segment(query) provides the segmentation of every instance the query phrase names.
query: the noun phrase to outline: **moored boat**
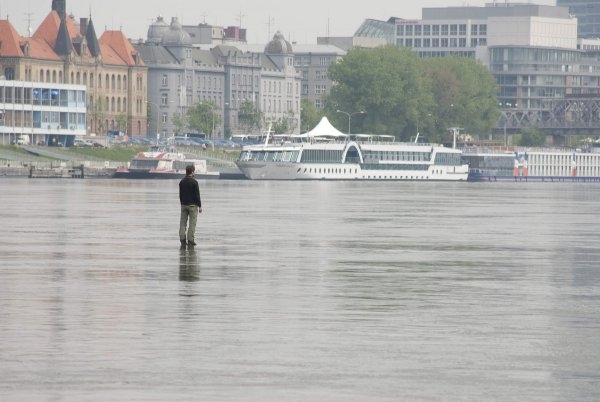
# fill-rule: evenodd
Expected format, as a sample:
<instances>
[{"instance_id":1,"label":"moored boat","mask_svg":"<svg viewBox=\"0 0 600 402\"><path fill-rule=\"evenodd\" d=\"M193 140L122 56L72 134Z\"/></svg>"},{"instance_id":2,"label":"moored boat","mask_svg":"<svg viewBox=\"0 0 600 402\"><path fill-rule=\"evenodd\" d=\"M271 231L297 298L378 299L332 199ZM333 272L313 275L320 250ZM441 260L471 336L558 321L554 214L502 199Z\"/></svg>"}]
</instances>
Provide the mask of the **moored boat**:
<instances>
[{"instance_id":1,"label":"moored boat","mask_svg":"<svg viewBox=\"0 0 600 402\"><path fill-rule=\"evenodd\" d=\"M468 181L478 182L485 181L538 181L559 182L563 181L592 182L600 182L600 153L556 149L514 148L468 148L463 151L463 159L469 166L469 172Z\"/></svg>"},{"instance_id":2,"label":"moored boat","mask_svg":"<svg viewBox=\"0 0 600 402\"><path fill-rule=\"evenodd\" d=\"M238 167L248 179L257 180L427 180L454 181L467 180L468 166L461 161L461 151L436 144L408 143L396 143L393 136L373 135L364 134L351 136L338 132L325 117L314 129L305 134L274 138L268 135L263 144L244 146L236 163Z\"/></svg>"},{"instance_id":3,"label":"moored boat","mask_svg":"<svg viewBox=\"0 0 600 402\"><path fill-rule=\"evenodd\" d=\"M190 164L195 166L195 177L199 179L216 179L220 178L220 172L208 172L206 160L195 159L187 158L185 154L177 152L173 147L168 147L152 146L148 151L140 152L129 162L128 166L118 167L112 178L149 179L165 179L182 178L185 174L185 167Z\"/></svg>"}]
</instances>

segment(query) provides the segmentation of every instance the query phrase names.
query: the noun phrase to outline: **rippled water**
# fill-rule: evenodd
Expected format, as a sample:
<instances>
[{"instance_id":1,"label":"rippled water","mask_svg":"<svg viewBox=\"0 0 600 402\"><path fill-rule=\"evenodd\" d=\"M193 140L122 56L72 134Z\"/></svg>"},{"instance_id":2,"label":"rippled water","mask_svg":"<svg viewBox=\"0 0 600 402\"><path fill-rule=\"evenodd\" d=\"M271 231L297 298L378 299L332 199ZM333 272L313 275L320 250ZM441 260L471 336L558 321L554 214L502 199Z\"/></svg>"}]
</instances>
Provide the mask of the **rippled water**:
<instances>
[{"instance_id":1,"label":"rippled water","mask_svg":"<svg viewBox=\"0 0 600 402\"><path fill-rule=\"evenodd\" d=\"M399 401L596 401L600 399L600 240L598 210L600 185L559 183L409 183L201 181L204 212L200 215L195 250L180 250L177 232L179 210L176 181L1 179L0 188L0 401Z\"/></svg>"}]
</instances>

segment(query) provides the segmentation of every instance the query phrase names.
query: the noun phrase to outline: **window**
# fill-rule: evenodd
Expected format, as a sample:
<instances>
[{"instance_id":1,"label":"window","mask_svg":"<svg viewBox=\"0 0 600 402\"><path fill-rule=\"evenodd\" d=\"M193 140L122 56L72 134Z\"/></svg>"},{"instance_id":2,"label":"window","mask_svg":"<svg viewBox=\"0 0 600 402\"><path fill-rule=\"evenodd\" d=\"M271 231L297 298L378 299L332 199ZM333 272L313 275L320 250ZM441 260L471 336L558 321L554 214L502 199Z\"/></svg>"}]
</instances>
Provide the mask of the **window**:
<instances>
[{"instance_id":1,"label":"window","mask_svg":"<svg viewBox=\"0 0 600 402\"><path fill-rule=\"evenodd\" d=\"M466 36L467 26L466 24L460 24L459 27L459 35L464 36Z\"/></svg>"},{"instance_id":2,"label":"window","mask_svg":"<svg viewBox=\"0 0 600 402\"><path fill-rule=\"evenodd\" d=\"M478 35L478 25L476 24L472 24L471 27L471 35Z\"/></svg>"},{"instance_id":3,"label":"window","mask_svg":"<svg viewBox=\"0 0 600 402\"><path fill-rule=\"evenodd\" d=\"M398 36L403 36L404 34L404 25L397 25L396 30L397 37Z\"/></svg>"},{"instance_id":4,"label":"window","mask_svg":"<svg viewBox=\"0 0 600 402\"><path fill-rule=\"evenodd\" d=\"M445 25L441 25L441 35L444 36L448 36L449 30L449 29L448 25L444 24Z\"/></svg>"},{"instance_id":5,"label":"window","mask_svg":"<svg viewBox=\"0 0 600 402\"><path fill-rule=\"evenodd\" d=\"M413 34L413 26L411 25L407 25L405 28L405 32L406 36L412 36Z\"/></svg>"},{"instance_id":6,"label":"window","mask_svg":"<svg viewBox=\"0 0 600 402\"><path fill-rule=\"evenodd\" d=\"M414 32L415 36L421 36L422 28L422 26L420 25L416 25L414 28Z\"/></svg>"},{"instance_id":7,"label":"window","mask_svg":"<svg viewBox=\"0 0 600 402\"><path fill-rule=\"evenodd\" d=\"M161 95L161 105L167 105L168 103L168 94L164 93L162 94Z\"/></svg>"},{"instance_id":8,"label":"window","mask_svg":"<svg viewBox=\"0 0 600 402\"><path fill-rule=\"evenodd\" d=\"M431 26L429 25L423 25L423 36L430 36L431 34Z\"/></svg>"},{"instance_id":9,"label":"window","mask_svg":"<svg viewBox=\"0 0 600 402\"><path fill-rule=\"evenodd\" d=\"M448 38L442 38L441 41L441 47L446 48L448 47Z\"/></svg>"},{"instance_id":10,"label":"window","mask_svg":"<svg viewBox=\"0 0 600 402\"><path fill-rule=\"evenodd\" d=\"M450 35L456 36L458 33L458 28L457 24L453 24L451 25L450 26Z\"/></svg>"},{"instance_id":11,"label":"window","mask_svg":"<svg viewBox=\"0 0 600 402\"><path fill-rule=\"evenodd\" d=\"M487 35L487 25L485 24L480 24L479 27L479 35L483 36L486 35Z\"/></svg>"},{"instance_id":12,"label":"window","mask_svg":"<svg viewBox=\"0 0 600 402\"><path fill-rule=\"evenodd\" d=\"M14 80L15 76L14 69L11 67L6 67L4 73L6 80Z\"/></svg>"},{"instance_id":13,"label":"window","mask_svg":"<svg viewBox=\"0 0 600 402\"><path fill-rule=\"evenodd\" d=\"M440 32L440 26L438 25L432 25L432 35L435 36L439 36Z\"/></svg>"}]
</instances>

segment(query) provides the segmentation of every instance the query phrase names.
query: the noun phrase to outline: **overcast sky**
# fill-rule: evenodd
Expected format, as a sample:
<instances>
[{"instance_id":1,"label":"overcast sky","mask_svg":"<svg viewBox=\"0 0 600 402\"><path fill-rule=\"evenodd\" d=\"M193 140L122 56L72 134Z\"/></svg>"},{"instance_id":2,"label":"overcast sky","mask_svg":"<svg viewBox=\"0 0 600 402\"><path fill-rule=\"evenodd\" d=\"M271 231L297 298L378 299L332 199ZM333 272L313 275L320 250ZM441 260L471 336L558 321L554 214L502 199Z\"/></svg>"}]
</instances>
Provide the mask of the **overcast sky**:
<instances>
[{"instance_id":1,"label":"overcast sky","mask_svg":"<svg viewBox=\"0 0 600 402\"><path fill-rule=\"evenodd\" d=\"M67 0L67 11L76 16L76 21L91 14L98 36L106 29L123 30L126 36L132 38L146 38L148 26L160 15L169 23L172 17L178 17L182 24L193 25L204 22L215 25L230 26L241 26L247 29L247 42L260 44L268 42L278 29L290 41L305 44L316 43L316 36L351 36L366 18L385 20L392 16L409 19L421 19L421 8L471 5L469 6L481 6L494 0L480 1L445 0L403 0L399 1L381 0L354 1L348 0L299 0L293 1L251 0L98 0L93 1ZM28 18L34 31L51 10L52 0L0 0L0 12L2 19L8 18L21 35L27 35ZM556 0L520 0L525 3L554 5ZM498 0L499 4L505 0Z\"/></svg>"}]
</instances>

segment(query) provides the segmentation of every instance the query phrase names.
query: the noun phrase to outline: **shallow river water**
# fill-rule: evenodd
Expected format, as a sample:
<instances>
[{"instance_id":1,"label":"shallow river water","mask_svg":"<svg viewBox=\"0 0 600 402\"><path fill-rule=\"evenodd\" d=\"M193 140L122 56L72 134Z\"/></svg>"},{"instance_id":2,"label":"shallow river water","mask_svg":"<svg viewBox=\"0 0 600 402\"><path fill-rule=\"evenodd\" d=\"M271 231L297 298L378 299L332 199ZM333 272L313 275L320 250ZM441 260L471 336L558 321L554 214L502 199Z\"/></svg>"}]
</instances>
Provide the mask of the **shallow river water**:
<instances>
[{"instance_id":1,"label":"shallow river water","mask_svg":"<svg viewBox=\"0 0 600 402\"><path fill-rule=\"evenodd\" d=\"M198 220L197 248L179 249L177 181L136 181L101 179L15 179L0 179L0 401L600 401L600 185L575 183L409 183L201 181L203 211Z\"/></svg>"}]
</instances>

